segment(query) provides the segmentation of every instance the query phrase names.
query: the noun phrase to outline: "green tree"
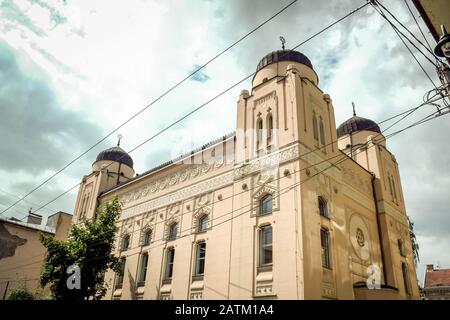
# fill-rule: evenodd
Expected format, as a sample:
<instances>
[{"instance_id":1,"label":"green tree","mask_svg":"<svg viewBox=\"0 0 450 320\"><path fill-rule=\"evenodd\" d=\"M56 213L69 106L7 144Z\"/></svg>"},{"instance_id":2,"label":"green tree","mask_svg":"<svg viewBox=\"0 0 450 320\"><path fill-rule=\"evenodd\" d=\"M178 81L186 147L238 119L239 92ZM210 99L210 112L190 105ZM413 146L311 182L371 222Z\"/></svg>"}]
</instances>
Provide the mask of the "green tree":
<instances>
[{"instance_id":1,"label":"green tree","mask_svg":"<svg viewBox=\"0 0 450 320\"><path fill-rule=\"evenodd\" d=\"M33 294L28 291L24 288L20 288L13 290L10 294L7 300L35 300L35 298Z\"/></svg>"},{"instance_id":2,"label":"green tree","mask_svg":"<svg viewBox=\"0 0 450 320\"><path fill-rule=\"evenodd\" d=\"M409 233L412 247L412 251L414 259L415 264L420 261L419 256L419 247L414 230L414 224L410 219L408 215Z\"/></svg>"},{"instance_id":3,"label":"green tree","mask_svg":"<svg viewBox=\"0 0 450 320\"><path fill-rule=\"evenodd\" d=\"M115 235L118 229L116 223L121 211L121 204L116 196L113 201L105 204L97 209L95 218L90 220L83 219L80 223L71 227L68 240L55 240L53 236L47 236L41 233L40 240L48 251L45 259L40 281L42 287L48 285L53 299L64 300L76 300L101 299L105 294L107 289L104 280L105 273L109 268L117 272L119 268L118 258L113 255ZM69 277L80 275L79 288L75 288L67 283L71 281ZM73 270L74 265L79 269L79 273L68 274L68 270Z\"/></svg>"}]
</instances>

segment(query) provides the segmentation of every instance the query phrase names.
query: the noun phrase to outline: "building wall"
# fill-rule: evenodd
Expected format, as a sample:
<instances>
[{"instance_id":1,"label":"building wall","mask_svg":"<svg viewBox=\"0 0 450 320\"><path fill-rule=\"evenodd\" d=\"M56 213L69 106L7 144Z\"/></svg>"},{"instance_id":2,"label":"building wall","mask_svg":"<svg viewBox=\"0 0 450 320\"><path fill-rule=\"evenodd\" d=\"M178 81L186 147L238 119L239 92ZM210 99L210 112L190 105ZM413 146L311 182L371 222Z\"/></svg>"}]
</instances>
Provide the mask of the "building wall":
<instances>
[{"instance_id":1,"label":"building wall","mask_svg":"<svg viewBox=\"0 0 450 320\"><path fill-rule=\"evenodd\" d=\"M109 201L118 195L123 204L116 245L118 257L126 257L124 280L120 288L116 286L117 276L110 271L105 277L109 287L106 299L352 299L381 297L418 298L416 279L411 252L402 257L397 254L399 234L399 229L407 247L411 243L404 237L406 214L397 164L382 140L352 159L338 146L332 99L318 88L318 78L313 70L299 63L283 62L267 66L255 75L251 92L242 91L237 104L236 134L200 150L176 163L169 164L113 189L100 184L102 172L94 163L93 173L84 180L77 202L78 209L89 184L96 185L100 204ZM259 229L270 225L272 229L273 260L271 265L259 266ZM365 284L371 272L376 267L381 284L394 287L372 293L363 288L354 289L355 284ZM194 276L196 246L199 241L206 242L206 263L203 277ZM321 229L328 231L331 265L324 267L322 261ZM407 263L410 273L412 291L408 297L404 292L401 271L401 262ZM163 278L169 248L175 249L173 276L170 281ZM143 253L149 253L146 283L139 286L140 260ZM272 195L272 213L262 216L258 215L261 198ZM203 214L209 214L209 227L206 232L196 233L196 223ZM397 192L395 197L386 192L385 180L388 175L395 181ZM176 240L167 240L168 230L173 223L179 223ZM142 246L143 232L152 229L152 242L147 246ZM327 218L319 214L319 196L326 200ZM125 235L131 235L131 244L127 250L119 250ZM362 147L370 131L354 140ZM231 161L225 161L230 151L234 151ZM76 222L85 212L79 209ZM269 133L271 117L274 131ZM264 130L260 136L259 127Z\"/></svg>"},{"instance_id":2,"label":"building wall","mask_svg":"<svg viewBox=\"0 0 450 320\"><path fill-rule=\"evenodd\" d=\"M63 212L59 212L49 217L47 226L39 225L34 225L27 223L20 223L5 221L0 221L0 299L7 298L14 289L21 288L25 288L30 292L42 297L47 291L40 288L39 279L42 270L42 266L47 250L40 242L39 235L41 232L45 234L54 234L56 239L62 240L66 239L71 224L72 216Z\"/></svg>"}]
</instances>

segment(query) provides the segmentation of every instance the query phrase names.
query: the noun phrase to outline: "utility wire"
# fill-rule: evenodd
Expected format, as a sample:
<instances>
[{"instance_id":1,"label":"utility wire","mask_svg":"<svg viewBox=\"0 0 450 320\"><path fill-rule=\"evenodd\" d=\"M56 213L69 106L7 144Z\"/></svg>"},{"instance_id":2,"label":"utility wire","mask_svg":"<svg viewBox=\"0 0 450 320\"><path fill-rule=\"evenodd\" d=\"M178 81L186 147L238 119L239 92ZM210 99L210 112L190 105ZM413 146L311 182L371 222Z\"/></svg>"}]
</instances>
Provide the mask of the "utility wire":
<instances>
[{"instance_id":1,"label":"utility wire","mask_svg":"<svg viewBox=\"0 0 450 320\"><path fill-rule=\"evenodd\" d=\"M303 180L299 183L301 184L311 179L316 175L320 173L337 164L341 163L346 160L351 159L347 154L343 153L332 157L311 165L303 168L299 170L295 170L290 174L294 174L326 162L337 157L341 157L341 159L332 164L328 167L320 171L316 174L305 180ZM430 118L430 116L436 115L437 112L435 112L429 115L413 124L408 126L407 127L390 134L384 139L386 140L406 130L424 122L424 119ZM369 141L366 142L366 144L377 139L378 136L390 129L393 125L391 125L380 133L379 133ZM251 205L251 204L238 208L234 209L230 212L224 215L232 214L236 211L240 210ZM34 262L28 263L22 266L26 266L42 262L42 259L38 259L40 260ZM0 270L0 272L4 272L21 266L16 266L12 268ZM407 115L411 114L411 111L415 111L419 107L415 107L408 110L406 110L410 112ZM282 189L283 190L287 188L291 190L297 183ZM192 230L192 227L188 228L188 229L181 231L181 233ZM132 231L134 233L144 229L144 227ZM234 195L230 196L233 197L241 193L249 192L247 190ZM165 239L164 237L157 240L153 240L153 242L157 241L161 241ZM103 244L103 242L91 244L94 246L99 244ZM405 118L405 116L394 124L395 125ZM254 209L249 210L244 212L237 216L239 216ZM223 218L223 216L212 219L214 220ZM305 153L299 157L299 160L303 156L309 153ZM274 180L278 180L285 177L282 176ZM444 115L446 113L440 113L438 116ZM399 115L405 114L405 112L401 112ZM386 119L387 120L393 119L393 117ZM377 144L372 144L374 145L367 147L369 148ZM315 149L316 150L320 150L320 147ZM157 224L162 223L160 222L154 224L154 226ZM190 236L190 233L184 236ZM222 224L222 222L214 225ZM47 252L54 251L55 250L50 250ZM426 121L430 120L435 118L431 118ZM355 154L357 154L363 151L360 151ZM228 218L225 222L230 220ZM183 236L177 238L182 238ZM98 257L98 259L103 257ZM231 197L228 197L223 200Z\"/></svg>"},{"instance_id":2,"label":"utility wire","mask_svg":"<svg viewBox=\"0 0 450 320\"><path fill-rule=\"evenodd\" d=\"M342 159L330 164L331 165L319 171L306 179L290 185L282 189L278 192L278 196L279 196L311 180L316 176L321 173L351 158L346 154L341 154ZM390 134L390 135L386 137L386 140L406 130L436 118L436 117L441 116L450 113L450 111L436 115L437 111L416 122L408 126ZM251 209L242 212L223 221L214 224L214 227L230 221L243 215L254 210L255 209ZM164 242L153 246L151 246L147 249L150 250L161 246L168 245ZM109 255L86 260L85 262L92 261L105 258L109 256ZM177 237L176 240L187 237L192 236L192 234L188 233L187 234ZM236 211L238 211L249 205L244 206L233 210L226 215L232 214ZM42 258L38 261L37 261L23 265L23 266L27 266L38 263L42 262ZM141 254L141 252L137 252L135 253L126 255L127 258L133 256L137 254ZM191 227L180 232L181 233L191 231L193 227ZM153 242L165 241L164 237L157 240L153 240ZM2 269L0 272L5 272L11 269ZM127 249L130 250L140 247L141 246L135 246L137 247ZM372 144L368 148L378 145L376 144ZM372 140L364 143L367 144L375 139L374 137ZM17 266L12 269L21 267L22 266ZM221 218L222 217L218 217L213 220ZM435 115L435 117L429 117L433 115ZM364 153L365 151L359 151ZM285 190L282 193L281 190Z\"/></svg>"},{"instance_id":3,"label":"utility wire","mask_svg":"<svg viewBox=\"0 0 450 320\"><path fill-rule=\"evenodd\" d=\"M19 196L6 191L0 188L0 192L1 192L5 194L18 199L21 199L21 197ZM36 206L41 206L41 204L38 204L34 202L27 200L22 200L25 202L31 205ZM43 208L45 209L52 212L56 212L59 211L52 208L48 207L47 207Z\"/></svg>"},{"instance_id":4,"label":"utility wire","mask_svg":"<svg viewBox=\"0 0 450 320\"><path fill-rule=\"evenodd\" d=\"M400 30L390 21L382 11L375 7L375 5L372 5L375 11L379 13L391 26L395 32L406 48L407 48L411 55L428 78L435 88L437 88L436 84L434 82L424 68L420 62L409 47L404 40L401 35L407 39L410 43L430 61L433 65L437 67L437 65L435 64L416 47Z\"/></svg>"},{"instance_id":5,"label":"utility wire","mask_svg":"<svg viewBox=\"0 0 450 320\"><path fill-rule=\"evenodd\" d=\"M252 77L257 72L253 72L241 80L229 87L212 98L198 107L183 116L168 126L161 130L156 133L152 136L129 151L128 150L128 154L134 151L155 138L161 134L185 119L191 115L204 107L213 101L226 93L243 82ZM365 3L335 21L311 36L283 54L285 55L311 40L348 17L365 7L370 3ZM45 204L43 205L45 206L55 201L64 195L68 193L81 184L77 182L77 184L73 186ZM1 214L8 210L10 208L7 208L0 213ZM125 155L116 160L120 161ZM105 167L108 167L114 163L112 162ZM38 208L35 212L39 211L42 208ZM31 191L26 195L30 194L35 191ZM12 207L16 204L14 204L9 207ZM18 203L19 201L15 202Z\"/></svg>"},{"instance_id":6,"label":"utility wire","mask_svg":"<svg viewBox=\"0 0 450 320\"><path fill-rule=\"evenodd\" d=\"M379 5L399 24L419 43L421 45L435 58L435 56L431 48L429 48L422 43L405 25L400 21L397 18L394 14L392 14L390 10L385 7L381 2L377 0L376 3ZM416 47L417 50L422 51L420 50ZM431 60L430 62L434 64ZM415 19L413 15L414 21ZM422 52L421 52L422 54L424 53ZM436 67L438 66L436 65L435 65ZM408 8L409 10L409 5Z\"/></svg>"},{"instance_id":7,"label":"utility wire","mask_svg":"<svg viewBox=\"0 0 450 320\"><path fill-rule=\"evenodd\" d=\"M432 53L432 50L433 50L424 33L418 22L407 1L408 0L404 0L404 2L408 9L416 24L419 30L428 46ZM434 57L434 53L431 54L433 54Z\"/></svg>"},{"instance_id":8,"label":"utility wire","mask_svg":"<svg viewBox=\"0 0 450 320\"><path fill-rule=\"evenodd\" d=\"M233 47L272 20L294 4L298 0L294 0L270 17L256 27L234 42L215 56L209 60L187 76L172 86L151 102L147 105L114 129L101 139L67 164L49 177L26 194L18 200L12 204L6 209L1 212L0 211L0 215L4 213L26 198L31 194L40 188L71 165L109 137L115 132L131 121L168 94L184 82L190 78Z\"/></svg>"}]
</instances>

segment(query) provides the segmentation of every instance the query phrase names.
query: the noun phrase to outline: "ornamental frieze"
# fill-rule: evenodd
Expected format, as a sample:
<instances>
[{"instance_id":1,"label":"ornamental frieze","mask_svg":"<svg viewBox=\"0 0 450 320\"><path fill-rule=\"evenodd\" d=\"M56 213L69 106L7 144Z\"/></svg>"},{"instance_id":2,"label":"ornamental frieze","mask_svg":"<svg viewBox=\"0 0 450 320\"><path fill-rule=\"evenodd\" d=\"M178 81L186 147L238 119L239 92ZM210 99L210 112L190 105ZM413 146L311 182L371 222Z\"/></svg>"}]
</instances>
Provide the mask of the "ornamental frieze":
<instances>
[{"instance_id":1,"label":"ornamental frieze","mask_svg":"<svg viewBox=\"0 0 450 320\"><path fill-rule=\"evenodd\" d=\"M186 168L181 169L176 172L163 177L154 181L152 181L136 189L131 190L120 196L121 203L125 205L130 202L138 200L147 196L154 193L161 191L165 189L198 177L206 174L209 172L222 167L223 162L215 162L210 164L206 163L198 165L193 165Z\"/></svg>"}]
</instances>

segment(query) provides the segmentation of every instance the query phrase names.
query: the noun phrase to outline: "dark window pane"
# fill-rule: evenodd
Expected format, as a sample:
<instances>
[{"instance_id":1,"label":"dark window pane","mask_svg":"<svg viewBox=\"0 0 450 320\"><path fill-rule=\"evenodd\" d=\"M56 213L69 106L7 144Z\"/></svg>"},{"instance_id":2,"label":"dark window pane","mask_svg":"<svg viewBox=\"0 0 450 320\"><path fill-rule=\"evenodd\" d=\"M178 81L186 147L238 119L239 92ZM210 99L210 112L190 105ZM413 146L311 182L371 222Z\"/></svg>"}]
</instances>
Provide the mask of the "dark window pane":
<instances>
[{"instance_id":1,"label":"dark window pane","mask_svg":"<svg viewBox=\"0 0 450 320\"><path fill-rule=\"evenodd\" d=\"M270 226L265 226L267 227L263 227L260 231L260 240L259 244L260 248L260 265L264 265L272 263L272 227Z\"/></svg>"},{"instance_id":2,"label":"dark window pane","mask_svg":"<svg viewBox=\"0 0 450 320\"><path fill-rule=\"evenodd\" d=\"M197 244L196 267L195 272L196 275L203 275L204 273L205 262L206 252L206 243L204 242L200 242L202 243Z\"/></svg>"},{"instance_id":3,"label":"dark window pane","mask_svg":"<svg viewBox=\"0 0 450 320\"><path fill-rule=\"evenodd\" d=\"M207 230L208 226L208 224L209 220L208 215L204 215L199 219L198 226L198 230L199 232Z\"/></svg>"},{"instance_id":4,"label":"dark window pane","mask_svg":"<svg viewBox=\"0 0 450 320\"><path fill-rule=\"evenodd\" d=\"M261 215L271 213L272 211L272 196L270 195L266 195L268 196L263 197L260 202L260 213Z\"/></svg>"},{"instance_id":5,"label":"dark window pane","mask_svg":"<svg viewBox=\"0 0 450 320\"><path fill-rule=\"evenodd\" d=\"M149 245L151 241L152 236L152 232L151 230L147 230L145 233L144 238L144 245Z\"/></svg>"},{"instance_id":6,"label":"dark window pane","mask_svg":"<svg viewBox=\"0 0 450 320\"><path fill-rule=\"evenodd\" d=\"M171 279L173 274L173 267L174 261L175 249L171 248L172 249L168 249L167 253L166 262L166 267L165 278L167 279Z\"/></svg>"},{"instance_id":7,"label":"dark window pane","mask_svg":"<svg viewBox=\"0 0 450 320\"><path fill-rule=\"evenodd\" d=\"M313 115L313 135L315 140L318 140L318 129L317 120L315 115Z\"/></svg>"},{"instance_id":8,"label":"dark window pane","mask_svg":"<svg viewBox=\"0 0 450 320\"><path fill-rule=\"evenodd\" d=\"M129 235L125 235L122 240L122 250L127 250L129 247L130 240L130 236Z\"/></svg>"},{"instance_id":9,"label":"dark window pane","mask_svg":"<svg viewBox=\"0 0 450 320\"><path fill-rule=\"evenodd\" d=\"M319 211L321 216L328 217L328 209L327 202L324 198L319 196L318 198L319 206Z\"/></svg>"},{"instance_id":10,"label":"dark window pane","mask_svg":"<svg viewBox=\"0 0 450 320\"><path fill-rule=\"evenodd\" d=\"M143 254L141 258L141 266L139 280L137 281L144 282L146 279L147 268L148 262L148 256L147 254Z\"/></svg>"},{"instance_id":11,"label":"dark window pane","mask_svg":"<svg viewBox=\"0 0 450 320\"><path fill-rule=\"evenodd\" d=\"M170 227L169 232L169 239L175 239L177 236L178 229L178 225L177 223L173 223Z\"/></svg>"},{"instance_id":12,"label":"dark window pane","mask_svg":"<svg viewBox=\"0 0 450 320\"><path fill-rule=\"evenodd\" d=\"M320 140L322 145L325 145L325 140L324 127L323 122L324 121L320 120Z\"/></svg>"},{"instance_id":13,"label":"dark window pane","mask_svg":"<svg viewBox=\"0 0 450 320\"><path fill-rule=\"evenodd\" d=\"M321 237L321 248L322 262L322 266L326 268L331 268L330 246L329 239L329 233L326 229L321 229L320 233Z\"/></svg>"}]
</instances>

